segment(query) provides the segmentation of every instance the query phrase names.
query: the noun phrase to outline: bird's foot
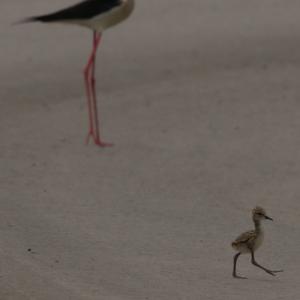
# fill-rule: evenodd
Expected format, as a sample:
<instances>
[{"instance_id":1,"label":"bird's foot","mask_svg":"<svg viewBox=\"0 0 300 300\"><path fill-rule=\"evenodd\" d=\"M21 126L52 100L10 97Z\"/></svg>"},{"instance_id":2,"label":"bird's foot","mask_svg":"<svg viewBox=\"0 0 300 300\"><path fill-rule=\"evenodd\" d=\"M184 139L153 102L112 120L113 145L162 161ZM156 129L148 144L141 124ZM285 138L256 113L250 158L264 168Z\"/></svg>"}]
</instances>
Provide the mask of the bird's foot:
<instances>
[{"instance_id":1,"label":"bird's foot","mask_svg":"<svg viewBox=\"0 0 300 300\"><path fill-rule=\"evenodd\" d=\"M113 145L113 143L107 143L102 141L99 137L95 137L93 131L90 131L87 136L86 139L86 145L88 145L91 138L94 140L95 145L99 146L100 147L112 147Z\"/></svg>"},{"instance_id":2,"label":"bird's foot","mask_svg":"<svg viewBox=\"0 0 300 300\"><path fill-rule=\"evenodd\" d=\"M273 276L276 276L276 272L269 270L265 270L267 273Z\"/></svg>"},{"instance_id":3,"label":"bird's foot","mask_svg":"<svg viewBox=\"0 0 300 300\"><path fill-rule=\"evenodd\" d=\"M276 276L276 272L277 273L283 272L283 270L267 270L269 269L265 270L266 272L273 276Z\"/></svg>"},{"instance_id":4,"label":"bird's foot","mask_svg":"<svg viewBox=\"0 0 300 300\"><path fill-rule=\"evenodd\" d=\"M280 273L284 271L285 270L271 270L272 273Z\"/></svg>"},{"instance_id":5,"label":"bird's foot","mask_svg":"<svg viewBox=\"0 0 300 300\"><path fill-rule=\"evenodd\" d=\"M96 145L100 147L111 147L115 144L111 143L108 143L101 141L99 138L94 140L95 144Z\"/></svg>"}]
</instances>

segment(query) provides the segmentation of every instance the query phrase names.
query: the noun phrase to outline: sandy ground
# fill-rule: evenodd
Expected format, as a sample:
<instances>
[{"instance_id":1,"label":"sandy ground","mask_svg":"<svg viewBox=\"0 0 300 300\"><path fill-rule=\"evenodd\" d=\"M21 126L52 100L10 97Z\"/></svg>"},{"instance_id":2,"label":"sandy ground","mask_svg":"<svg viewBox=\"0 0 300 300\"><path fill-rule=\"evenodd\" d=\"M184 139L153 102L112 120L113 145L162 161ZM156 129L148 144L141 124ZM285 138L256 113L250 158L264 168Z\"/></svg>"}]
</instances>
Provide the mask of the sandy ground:
<instances>
[{"instance_id":1,"label":"sandy ground","mask_svg":"<svg viewBox=\"0 0 300 300\"><path fill-rule=\"evenodd\" d=\"M218 1L214 0L140 0L130 20L105 34L98 61L98 87L103 133L106 141L115 143L114 148L102 149L84 143L87 127L87 116L81 71L90 50L91 33L84 28L34 24L11 26L12 22L30 15L47 12L72 4L73 0L33 1L2 0L0 24L1 45L0 58L0 167L1 196L0 219L0 300L103 299L107 300L244 299L298 299L300 295L299 279L300 155L300 2L293 0ZM257 254L257 260L266 266L285 269L284 273L272 277L251 265L247 256L241 257L239 271L250 279L241 281L231 277L233 251L229 244L242 230L251 229L250 210L257 204L263 205L276 221L265 225L266 238L264 245Z\"/></svg>"}]
</instances>

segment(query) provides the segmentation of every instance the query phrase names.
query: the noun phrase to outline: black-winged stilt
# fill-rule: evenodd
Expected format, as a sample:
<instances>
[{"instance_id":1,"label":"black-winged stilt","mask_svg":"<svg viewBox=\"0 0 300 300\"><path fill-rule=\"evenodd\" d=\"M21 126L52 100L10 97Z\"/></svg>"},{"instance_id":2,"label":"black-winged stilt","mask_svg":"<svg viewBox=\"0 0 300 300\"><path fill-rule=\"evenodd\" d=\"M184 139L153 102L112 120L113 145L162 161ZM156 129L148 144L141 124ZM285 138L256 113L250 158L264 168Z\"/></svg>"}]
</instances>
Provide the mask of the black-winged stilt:
<instances>
[{"instance_id":1,"label":"black-winged stilt","mask_svg":"<svg viewBox=\"0 0 300 300\"><path fill-rule=\"evenodd\" d=\"M106 143L101 139L100 134L95 85L95 62L97 49L101 40L102 32L108 28L114 26L127 18L132 12L134 8L134 0L87 0L67 8L50 14L31 17L24 20L21 22L32 22L37 21L51 23L55 22L75 24L87 27L93 30L93 47L87 63L84 69L84 74L87 98L89 118L89 130L87 138L87 144L91 136L97 146L110 146L111 144Z\"/></svg>"}]
</instances>

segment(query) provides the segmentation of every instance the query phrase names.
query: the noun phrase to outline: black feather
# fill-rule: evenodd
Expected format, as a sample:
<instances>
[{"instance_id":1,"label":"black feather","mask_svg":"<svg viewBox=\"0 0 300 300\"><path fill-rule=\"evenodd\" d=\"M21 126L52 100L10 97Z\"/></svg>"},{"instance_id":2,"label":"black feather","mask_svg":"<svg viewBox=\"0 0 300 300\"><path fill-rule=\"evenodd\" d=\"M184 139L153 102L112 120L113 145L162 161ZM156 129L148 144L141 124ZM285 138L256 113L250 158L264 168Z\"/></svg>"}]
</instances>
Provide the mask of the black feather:
<instances>
[{"instance_id":1,"label":"black feather","mask_svg":"<svg viewBox=\"0 0 300 300\"><path fill-rule=\"evenodd\" d=\"M53 13L45 15L31 17L20 22L34 22L32 21L50 22L69 21L81 19L81 20L88 19L92 18L103 13L107 12L116 7L120 6L123 2L120 0L86 0L86 1L79 3L65 9L63 9Z\"/></svg>"}]
</instances>

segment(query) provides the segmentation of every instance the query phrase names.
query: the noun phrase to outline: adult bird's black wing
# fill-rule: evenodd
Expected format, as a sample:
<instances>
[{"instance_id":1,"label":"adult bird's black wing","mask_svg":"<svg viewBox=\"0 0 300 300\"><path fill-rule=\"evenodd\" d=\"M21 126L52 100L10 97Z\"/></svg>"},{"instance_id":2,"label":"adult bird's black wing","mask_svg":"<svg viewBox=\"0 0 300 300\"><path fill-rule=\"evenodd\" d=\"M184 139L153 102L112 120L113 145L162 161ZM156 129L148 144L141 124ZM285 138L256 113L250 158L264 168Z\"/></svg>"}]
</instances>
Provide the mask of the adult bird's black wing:
<instances>
[{"instance_id":1,"label":"adult bird's black wing","mask_svg":"<svg viewBox=\"0 0 300 300\"><path fill-rule=\"evenodd\" d=\"M25 20L26 21L32 21L51 22L68 21L81 19L82 20L88 19L109 11L114 8L119 6L122 4L122 0L87 0L77 4L50 14L32 17Z\"/></svg>"}]
</instances>

